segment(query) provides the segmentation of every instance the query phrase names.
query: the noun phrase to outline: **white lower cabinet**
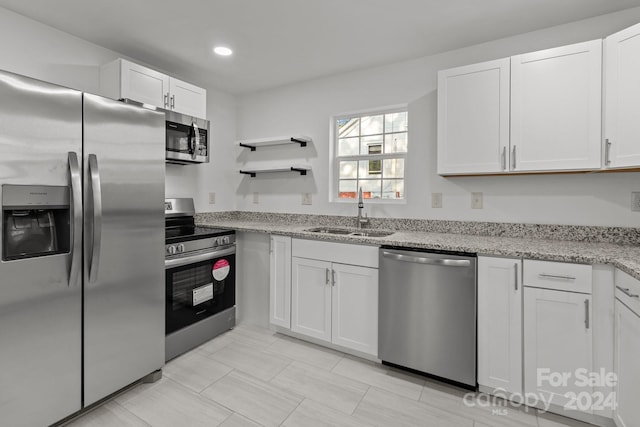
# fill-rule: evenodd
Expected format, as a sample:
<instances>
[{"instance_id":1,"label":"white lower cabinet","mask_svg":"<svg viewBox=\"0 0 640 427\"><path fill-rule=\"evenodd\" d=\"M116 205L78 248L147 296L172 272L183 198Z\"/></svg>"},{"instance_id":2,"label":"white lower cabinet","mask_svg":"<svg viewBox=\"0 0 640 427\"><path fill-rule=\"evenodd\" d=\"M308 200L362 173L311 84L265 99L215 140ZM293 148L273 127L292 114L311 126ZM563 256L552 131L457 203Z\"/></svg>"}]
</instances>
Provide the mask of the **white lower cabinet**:
<instances>
[{"instance_id":1,"label":"white lower cabinet","mask_svg":"<svg viewBox=\"0 0 640 427\"><path fill-rule=\"evenodd\" d=\"M615 413L615 421L617 426L624 427L640 426L640 407L638 403L638 393L640 385L640 316L632 311L620 301L616 301L616 333L615 364L618 381L616 390L617 406Z\"/></svg>"},{"instance_id":2,"label":"white lower cabinet","mask_svg":"<svg viewBox=\"0 0 640 427\"><path fill-rule=\"evenodd\" d=\"M522 393L522 275L522 261L518 259L486 257L480 256L478 262L478 384L490 392L501 393Z\"/></svg>"},{"instance_id":3,"label":"white lower cabinet","mask_svg":"<svg viewBox=\"0 0 640 427\"><path fill-rule=\"evenodd\" d=\"M331 262L292 257L292 303L291 330L308 336L329 342L331 341L331 304L332 300L331 277Z\"/></svg>"},{"instance_id":4,"label":"white lower cabinet","mask_svg":"<svg viewBox=\"0 0 640 427\"><path fill-rule=\"evenodd\" d=\"M291 238L286 236L271 235L270 238L270 295L269 318L271 324L286 328L291 328Z\"/></svg>"},{"instance_id":5,"label":"white lower cabinet","mask_svg":"<svg viewBox=\"0 0 640 427\"><path fill-rule=\"evenodd\" d=\"M332 267L333 276L332 299L332 317L331 340L335 344L377 356L378 350L378 269L334 263Z\"/></svg>"},{"instance_id":6,"label":"white lower cabinet","mask_svg":"<svg viewBox=\"0 0 640 427\"><path fill-rule=\"evenodd\" d=\"M631 427L640 426L640 407L638 400L638 393L640 386L640 282L625 273L616 270L615 333L614 368L617 375L616 393L617 407L614 413L614 419L617 427Z\"/></svg>"},{"instance_id":7,"label":"white lower cabinet","mask_svg":"<svg viewBox=\"0 0 640 427\"><path fill-rule=\"evenodd\" d=\"M290 330L295 333L361 353L378 357L378 247L298 239L292 239L291 260L291 321Z\"/></svg>"},{"instance_id":8,"label":"white lower cabinet","mask_svg":"<svg viewBox=\"0 0 640 427\"><path fill-rule=\"evenodd\" d=\"M577 407L576 400L587 394L590 399L593 392L593 387L581 384L580 376L593 373L591 313L591 294L586 294L546 289L525 287L524 294L524 364L525 368L524 387L525 393L530 393L550 399L552 404L569 409L572 405ZM582 411L591 413L591 410Z\"/></svg>"},{"instance_id":9,"label":"white lower cabinet","mask_svg":"<svg viewBox=\"0 0 640 427\"><path fill-rule=\"evenodd\" d=\"M378 270L374 268L341 264L305 258L292 257L292 314L291 331L368 354L377 355Z\"/></svg>"}]
</instances>

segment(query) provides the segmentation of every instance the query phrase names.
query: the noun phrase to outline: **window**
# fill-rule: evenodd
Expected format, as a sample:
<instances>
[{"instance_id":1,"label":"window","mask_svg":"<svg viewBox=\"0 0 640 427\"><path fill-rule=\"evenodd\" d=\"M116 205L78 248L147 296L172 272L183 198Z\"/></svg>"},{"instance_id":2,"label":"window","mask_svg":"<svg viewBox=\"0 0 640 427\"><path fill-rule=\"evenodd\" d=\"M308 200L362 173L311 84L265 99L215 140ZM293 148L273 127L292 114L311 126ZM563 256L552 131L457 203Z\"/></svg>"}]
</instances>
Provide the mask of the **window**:
<instances>
[{"instance_id":1,"label":"window","mask_svg":"<svg viewBox=\"0 0 640 427\"><path fill-rule=\"evenodd\" d=\"M390 111L334 117L334 189L333 200L356 199L358 192L358 188L362 188L364 198L384 200L404 200L405 196L404 172L408 140L408 113L406 109Z\"/></svg>"}]
</instances>

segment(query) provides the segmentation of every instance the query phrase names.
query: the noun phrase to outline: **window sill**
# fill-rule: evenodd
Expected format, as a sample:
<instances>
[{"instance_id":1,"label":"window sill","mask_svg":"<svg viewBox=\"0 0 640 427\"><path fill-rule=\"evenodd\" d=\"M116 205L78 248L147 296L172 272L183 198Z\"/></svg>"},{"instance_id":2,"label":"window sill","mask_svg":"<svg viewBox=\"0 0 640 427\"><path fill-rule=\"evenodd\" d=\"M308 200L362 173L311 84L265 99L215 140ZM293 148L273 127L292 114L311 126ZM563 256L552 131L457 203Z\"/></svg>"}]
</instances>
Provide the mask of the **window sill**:
<instances>
[{"instance_id":1,"label":"window sill","mask_svg":"<svg viewBox=\"0 0 640 427\"><path fill-rule=\"evenodd\" d=\"M366 205L406 205L407 201L405 197L404 199L364 199L363 202L366 209ZM333 198L329 203L342 204L357 204L358 202L357 198L349 199L341 199Z\"/></svg>"}]
</instances>

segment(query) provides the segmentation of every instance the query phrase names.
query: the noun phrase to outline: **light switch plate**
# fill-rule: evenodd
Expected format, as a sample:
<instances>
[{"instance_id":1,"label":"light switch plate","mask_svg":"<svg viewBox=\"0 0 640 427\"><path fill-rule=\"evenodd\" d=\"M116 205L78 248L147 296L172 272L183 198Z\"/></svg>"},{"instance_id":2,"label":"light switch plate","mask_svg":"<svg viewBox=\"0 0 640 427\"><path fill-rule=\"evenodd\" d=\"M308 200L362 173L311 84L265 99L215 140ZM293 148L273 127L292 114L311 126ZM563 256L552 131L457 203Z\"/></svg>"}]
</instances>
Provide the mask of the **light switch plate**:
<instances>
[{"instance_id":1,"label":"light switch plate","mask_svg":"<svg viewBox=\"0 0 640 427\"><path fill-rule=\"evenodd\" d=\"M483 209L483 193L481 192L472 192L471 195L471 208L474 209Z\"/></svg>"},{"instance_id":2,"label":"light switch plate","mask_svg":"<svg viewBox=\"0 0 640 427\"><path fill-rule=\"evenodd\" d=\"M632 192L631 195L631 210L634 211L640 211L640 192Z\"/></svg>"},{"instance_id":3,"label":"light switch plate","mask_svg":"<svg viewBox=\"0 0 640 427\"><path fill-rule=\"evenodd\" d=\"M253 204L259 204L259 194L258 192L254 192L253 195Z\"/></svg>"},{"instance_id":4,"label":"light switch plate","mask_svg":"<svg viewBox=\"0 0 640 427\"><path fill-rule=\"evenodd\" d=\"M215 204L215 192L210 192L209 195L209 204Z\"/></svg>"},{"instance_id":5,"label":"light switch plate","mask_svg":"<svg viewBox=\"0 0 640 427\"><path fill-rule=\"evenodd\" d=\"M443 206L442 193L431 193L431 202L432 208L442 208Z\"/></svg>"},{"instance_id":6,"label":"light switch plate","mask_svg":"<svg viewBox=\"0 0 640 427\"><path fill-rule=\"evenodd\" d=\"M301 200L302 205L312 205L312 197L311 193L302 193L302 202Z\"/></svg>"}]
</instances>

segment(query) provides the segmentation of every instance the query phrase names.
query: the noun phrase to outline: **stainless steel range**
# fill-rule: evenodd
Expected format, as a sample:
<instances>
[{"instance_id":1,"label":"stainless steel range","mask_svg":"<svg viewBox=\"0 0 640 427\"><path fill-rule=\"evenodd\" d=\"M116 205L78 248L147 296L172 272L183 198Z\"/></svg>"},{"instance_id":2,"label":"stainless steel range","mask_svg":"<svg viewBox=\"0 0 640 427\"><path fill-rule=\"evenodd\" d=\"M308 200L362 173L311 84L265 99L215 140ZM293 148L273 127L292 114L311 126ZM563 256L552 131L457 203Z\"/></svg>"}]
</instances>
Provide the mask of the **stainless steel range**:
<instances>
[{"instance_id":1,"label":"stainless steel range","mask_svg":"<svg viewBox=\"0 0 640 427\"><path fill-rule=\"evenodd\" d=\"M235 231L196 227L194 220L195 212L193 198L165 199L166 244L165 248L166 292L166 326L165 357L167 361L211 339L235 326Z\"/></svg>"}]
</instances>

